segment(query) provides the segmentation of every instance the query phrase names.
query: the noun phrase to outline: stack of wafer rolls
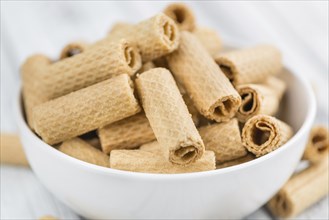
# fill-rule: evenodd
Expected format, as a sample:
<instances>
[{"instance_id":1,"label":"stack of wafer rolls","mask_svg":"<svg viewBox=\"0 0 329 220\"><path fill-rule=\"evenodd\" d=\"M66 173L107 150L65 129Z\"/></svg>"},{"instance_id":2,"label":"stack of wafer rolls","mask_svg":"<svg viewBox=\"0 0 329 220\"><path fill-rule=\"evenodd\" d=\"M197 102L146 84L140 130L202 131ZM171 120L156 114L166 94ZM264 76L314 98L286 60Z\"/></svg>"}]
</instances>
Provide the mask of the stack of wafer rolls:
<instances>
[{"instance_id":1,"label":"stack of wafer rolls","mask_svg":"<svg viewBox=\"0 0 329 220\"><path fill-rule=\"evenodd\" d=\"M73 42L66 45L62 50L60 54L60 60L74 56L83 52L87 49L89 45L85 42L79 41L75 42Z\"/></svg>"},{"instance_id":2,"label":"stack of wafer rolls","mask_svg":"<svg viewBox=\"0 0 329 220\"><path fill-rule=\"evenodd\" d=\"M227 121L235 115L241 103L241 99L239 95L208 53L196 38L190 33L182 31L180 45L178 49L167 57L168 64L178 82L182 84L193 101L195 106L202 115L210 119L218 122Z\"/></svg>"},{"instance_id":3,"label":"stack of wafer rolls","mask_svg":"<svg viewBox=\"0 0 329 220\"><path fill-rule=\"evenodd\" d=\"M112 150L110 157L110 162L111 168L129 171L139 172L168 174L192 172L197 172L211 170L215 170L215 154L211 151L205 151L201 158L194 163L184 166L179 166L172 163L167 160L165 149L157 142L152 142L151 144L147 144L142 146L139 150Z\"/></svg>"},{"instance_id":4,"label":"stack of wafer rolls","mask_svg":"<svg viewBox=\"0 0 329 220\"><path fill-rule=\"evenodd\" d=\"M204 144L196 128L174 80L169 71L163 68L155 68L143 73L137 77L136 82L137 88L146 116L148 119L158 141L162 147L167 149L166 153L170 161L177 164L189 164L194 162L201 157L204 151Z\"/></svg>"},{"instance_id":5,"label":"stack of wafer rolls","mask_svg":"<svg viewBox=\"0 0 329 220\"><path fill-rule=\"evenodd\" d=\"M230 80L234 85L237 85L251 83L258 83L263 81L269 76L278 74L281 71L282 67L281 53L278 49L272 46L268 45L259 45L251 48L236 50L220 53L215 56L215 61Z\"/></svg>"},{"instance_id":6,"label":"stack of wafer rolls","mask_svg":"<svg viewBox=\"0 0 329 220\"><path fill-rule=\"evenodd\" d=\"M66 140L96 129L111 123L133 115L139 112L141 109L133 93L133 85L128 75L124 74L113 78L58 98L39 105L33 109L34 128L37 134L40 135L43 140L49 144L56 144Z\"/></svg>"},{"instance_id":7,"label":"stack of wafer rolls","mask_svg":"<svg viewBox=\"0 0 329 220\"><path fill-rule=\"evenodd\" d=\"M256 115L248 120L244 126L242 132L242 142L249 152L253 153L257 157L261 156L273 151L278 148L284 144L290 139L293 134L293 130L289 125L282 121L274 117L266 115Z\"/></svg>"}]
</instances>

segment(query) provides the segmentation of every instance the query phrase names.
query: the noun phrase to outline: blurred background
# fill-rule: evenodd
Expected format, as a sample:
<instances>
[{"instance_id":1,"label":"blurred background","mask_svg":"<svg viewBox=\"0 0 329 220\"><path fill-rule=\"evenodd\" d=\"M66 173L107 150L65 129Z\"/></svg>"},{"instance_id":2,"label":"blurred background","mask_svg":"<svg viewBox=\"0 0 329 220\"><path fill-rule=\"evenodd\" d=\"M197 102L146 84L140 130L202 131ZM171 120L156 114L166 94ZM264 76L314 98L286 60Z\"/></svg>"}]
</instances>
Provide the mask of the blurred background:
<instances>
[{"instance_id":1,"label":"blurred background","mask_svg":"<svg viewBox=\"0 0 329 220\"><path fill-rule=\"evenodd\" d=\"M170 2L166 1L153 2L149 1L100 2L94 1L1 1L1 131L16 132L16 127L12 112L13 101L20 84L19 68L27 57L36 53L42 53L56 60L62 48L71 41L83 40L91 43L105 36L115 22L120 21L135 23L152 16L163 9ZM194 11L199 25L211 27L217 30L225 44L237 47L250 46L261 43L268 43L273 44L280 48L283 54L285 65L298 74L303 75L311 82L317 97L318 111L316 122L328 125L328 6L328 1L201 1L186 2ZM29 169L1 166L1 219L34 219L48 213L63 219L78 219L77 215L67 208L44 189ZM328 217L328 197L298 217L301 219L319 219ZM268 219L272 218L263 208L247 218Z\"/></svg>"}]
</instances>

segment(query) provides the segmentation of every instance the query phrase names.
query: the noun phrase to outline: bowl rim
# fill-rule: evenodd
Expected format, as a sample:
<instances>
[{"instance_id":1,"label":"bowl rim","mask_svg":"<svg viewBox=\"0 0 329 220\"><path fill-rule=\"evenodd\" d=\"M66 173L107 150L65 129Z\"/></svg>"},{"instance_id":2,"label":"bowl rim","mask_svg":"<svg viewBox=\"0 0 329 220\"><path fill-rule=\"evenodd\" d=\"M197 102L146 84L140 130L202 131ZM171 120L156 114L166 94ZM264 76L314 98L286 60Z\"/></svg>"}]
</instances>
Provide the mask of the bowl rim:
<instances>
[{"instance_id":1,"label":"bowl rim","mask_svg":"<svg viewBox=\"0 0 329 220\"><path fill-rule=\"evenodd\" d=\"M20 136L24 132L37 143L35 147L37 147L50 153L62 160L66 160L74 166L78 166L82 169L86 169L100 174L109 175L120 175L121 177L153 179L156 180L162 179L173 180L181 179L205 177L233 172L252 166L259 164L268 159L293 146L296 141L310 128L314 120L316 111L316 103L314 93L310 85L303 76L292 72L289 68L285 67L291 75L293 75L306 91L307 97L306 96L307 108L306 119L298 130L289 141L276 150L256 159L240 164L229 167L207 171L190 173L170 174L165 174L147 173L127 171L104 167L85 162L65 154L40 139L28 126L23 116L21 96L21 89L18 89L17 94L17 99L14 107L14 111L16 122L20 131ZM23 144L24 150L26 146Z\"/></svg>"}]
</instances>

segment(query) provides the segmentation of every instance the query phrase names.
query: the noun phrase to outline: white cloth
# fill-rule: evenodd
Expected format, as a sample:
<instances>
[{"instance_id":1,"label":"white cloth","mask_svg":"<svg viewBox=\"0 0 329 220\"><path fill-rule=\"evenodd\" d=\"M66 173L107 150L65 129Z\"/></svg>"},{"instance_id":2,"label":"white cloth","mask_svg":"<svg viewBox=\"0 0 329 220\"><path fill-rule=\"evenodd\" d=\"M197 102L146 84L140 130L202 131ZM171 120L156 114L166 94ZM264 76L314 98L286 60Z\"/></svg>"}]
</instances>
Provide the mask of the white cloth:
<instances>
[{"instance_id":1,"label":"white cloth","mask_svg":"<svg viewBox=\"0 0 329 220\"><path fill-rule=\"evenodd\" d=\"M112 24L117 21L124 21L133 23L147 18L162 10L169 3L164 1L158 2L144 1L130 2L94 2L90 1L50 2L17 2L1 1L1 131L16 131L12 113L12 103L15 98L13 94L19 85L19 67L29 55L36 53L43 53L55 59L63 46L72 41L81 40L92 42L105 36ZM198 20L198 24L211 27L217 30L226 44L237 46L249 46L261 43L270 43L278 46L284 54L284 60L296 73L304 75L311 81L315 88L318 104L317 122L328 124L328 2L300 1L281 2L255 1L234 1L205 2L193 1L187 3L193 8ZM42 187L30 170L12 167L1 166L1 219L34 219L45 214L51 214L62 219L74 219L79 218L72 211L59 202ZM328 197L320 203L304 213L299 217L304 219L319 218L328 219ZM257 218L270 219L270 215L263 209L261 209L248 218L253 219Z\"/></svg>"}]
</instances>

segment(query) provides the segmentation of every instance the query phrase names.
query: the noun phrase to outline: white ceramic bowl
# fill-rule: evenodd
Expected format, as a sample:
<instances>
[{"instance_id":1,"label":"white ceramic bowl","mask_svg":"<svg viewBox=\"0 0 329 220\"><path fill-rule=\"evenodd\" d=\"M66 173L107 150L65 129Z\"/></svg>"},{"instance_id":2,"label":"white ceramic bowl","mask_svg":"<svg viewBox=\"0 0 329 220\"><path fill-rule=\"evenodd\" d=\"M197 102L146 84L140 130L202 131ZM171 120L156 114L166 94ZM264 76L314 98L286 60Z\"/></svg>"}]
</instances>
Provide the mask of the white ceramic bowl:
<instances>
[{"instance_id":1,"label":"white ceramic bowl","mask_svg":"<svg viewBox=\"0 0 329 220\"><path fill-rule=\"evenodd\" d=\"M315 114L315 99L309 85L299 76L286 72L283 77L288 84L288 90L284 100L282 118L292 126L296 133L290 141L276 151L254 160L243 164L218 170L197 173L168 175L136 173L105 168L87 163L65 155L42 141L28 128L21 111L20 96L18 96L16 112L20 136L31 167L40 180L55 196L82 216L92 219L112 219L123 218L130 219L135 218L144 219L151 218L156 219L161 218L211 219L237 219L245 217L266 203L292 174L301 157Z\"/></svg>"}]
</instances>

